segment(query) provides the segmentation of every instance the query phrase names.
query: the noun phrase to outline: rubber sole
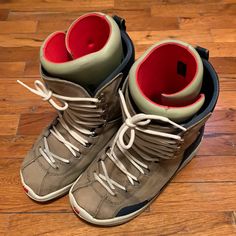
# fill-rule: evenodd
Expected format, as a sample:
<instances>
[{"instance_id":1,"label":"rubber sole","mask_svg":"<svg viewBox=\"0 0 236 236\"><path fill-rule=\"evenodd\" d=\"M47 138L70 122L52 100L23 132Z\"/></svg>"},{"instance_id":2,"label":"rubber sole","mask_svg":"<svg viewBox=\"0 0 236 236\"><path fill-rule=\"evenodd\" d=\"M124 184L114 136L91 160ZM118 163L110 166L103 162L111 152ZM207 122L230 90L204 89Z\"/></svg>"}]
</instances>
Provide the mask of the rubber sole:
<instances>
[{"instance_id":1,"label":"rubber sole","mask_svg":"<svg viewBox=\"0 0 236 236\"><path fill-rule=\"evenodd\" d=\"M131 220L140 214L156 199L167 186L168 184L176 174L186 166L193 158L196 154L199 148L201 141L199 144L191 154L181 165L174 175L172 177L166 184L150 202L146 205L140 209L136 211L126 215L109 219L97 219L92 216L84 209L78 205L71 191L73 187L79 179L79 177L77 180L73 185L69 193L69 197L72 208L76 215L88 222L96 225L107 226L113 226L122 224L127 222Z\"/></svg>"},{"instance_id":2,"label":"rubber sole","mask_svg":"<svg viewBox=\"0 0 236 236\"><path fill-rule=\"evenodd\" d=\"M37 195L24 181L21 171L20 170L20 175L22 184L26 194L32 199L38 202L46 202L59 197L64 195L64 194L68 193L70 189L73 184L73 183L66 186L58 190L46 195L42 196Z\"/></svg>"}]
</instances>

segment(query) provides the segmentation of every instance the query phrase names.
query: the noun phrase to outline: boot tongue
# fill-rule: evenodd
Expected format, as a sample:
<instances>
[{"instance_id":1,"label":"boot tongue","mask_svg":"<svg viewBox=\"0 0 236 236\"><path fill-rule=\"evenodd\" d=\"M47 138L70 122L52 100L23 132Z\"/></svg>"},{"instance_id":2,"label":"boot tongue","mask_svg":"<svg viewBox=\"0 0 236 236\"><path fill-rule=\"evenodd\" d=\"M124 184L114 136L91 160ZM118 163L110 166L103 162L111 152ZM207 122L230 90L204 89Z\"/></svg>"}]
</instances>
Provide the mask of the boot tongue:
<instances>
[{"instance_id":1,"label":"boot tongue","mask_svg":"<svg viewBox=\"0 0 236 236\"><path fill-rule=\"evenodd\" d=\"M49 89L54 93L58 94L59 95L70 97L79 97L84 98L91 97L87 90L78 84L73 83L69 81L60 79L53 77L49 76L47 72L42 68L41 69L41 76L44 81Z\"/></svg>"},{"instance_id":2,"label":"boot tongue","mask_svg":"<svg viewBox=\"0 0 236 236\"><path fill-rule=\"evenodd\" d=\"M180 41L172 40L165 40L155 45L146 51L143 56L136 61L132 67L129 74L129 89L132 99L140 111L149 114L159 115L167 117L176 122L182 122L190 118L200 109L204 102L205 98L204 94L200 94L202 84L203 72L203 66L202 61L196 50L191 46Z\"/></svg>"},{"instance_id":3,"label":"boot tongue","mask_svg":"<svg viewBox=\"0 0 236 236\"><path fill-rule=\"evenodd\" d=\"M116 67L120 64L123 58L123 51L120 30L117 24L110 16L100 13L90 13L78 18L68 29L67 33L61 32L55 32L48 37L43 44L40 50L40 58L42 66L50 75L58 77L62 79L68 80L86 87L94 89L108 76L112 73Z\"/></svg>"}]
</instances>

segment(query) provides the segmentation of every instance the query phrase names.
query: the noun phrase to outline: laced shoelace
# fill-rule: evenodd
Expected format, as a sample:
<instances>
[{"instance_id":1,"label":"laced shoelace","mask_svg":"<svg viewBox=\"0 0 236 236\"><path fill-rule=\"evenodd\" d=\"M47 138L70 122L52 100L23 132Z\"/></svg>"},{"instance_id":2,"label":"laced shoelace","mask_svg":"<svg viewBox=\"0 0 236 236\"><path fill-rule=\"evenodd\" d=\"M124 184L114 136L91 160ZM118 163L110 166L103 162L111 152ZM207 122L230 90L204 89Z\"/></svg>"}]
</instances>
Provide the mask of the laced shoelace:
<instances>
[{"instance_id":1,"label":"laced shoelace","mask_svg":"<svg viewBox=\"0 0 236 236\"><path fill-rule=\"evenodd\" d=\"M119 94L122 106L124 113L127 118L117 133L110 148L106 153L107 157L126 175L130 183L134 186L135 181L139 182L136 176L129 172L123 163L119 159L116 154L115 147L117 147L120 151L132 164L140 173L145 174L144 169L149 170L148 165L144 163L143 159L150 162L159 161L160 158L167 159L173 158L173 154L181 141L182 141L181 136L168 133L144 128L152 121L157 121L167 123L182 131L186 130L185 128L172 121L165 117L161 116L144 114L140 113L135 115L131 117L126 104L123 93L119 89ZM102 159L98 161L101 163L103 174L94 172L94 177L111 195L115 195L115 187L119 188L126 191L125 187L109 177L105 162ZM148 140L138 138L138 135L136 138L136 131L140 131L142 135L148 135ZM140 157L139 159L133 156L128 150L132 148ZM130 137L128 143L129 144L125 144L125 136L127 139L127 131L130 131ZM151 157L156 156L158 157Z\"/></svg>"},{"instance_id":2,"label":"laced shoelace","mask_svg":"<svg viewBox=\"0 0 236 236\"><path fill-rule=\"evenodd\" d=\"M91 98L69 97L59 95L54 93L45 86L41 81L37 80L34 83L35 89L31 88L21 81L17 80L17 82L26 88L33 93L37 95L42 97L44 101L48 101L58 112L58 121L67 132L77 141L85 147L90 145L89 141L82 136L81 134L88 136L93 136L96 134L93 130L99 126L104 124L105 120L101 117L104 112L104 109L99 107L100 99L96 98ZM51 152L46 137L43 137L44 148L40 147L39 150L40 153L50 165L54 168L59 168L56 164L56 159L64 163L70 163L70 161ZM50 129L50 133L58 140L66 146L68 150L72 153L74 157L79 157L80 153L80 149L64 138L62 134L58 130L55 125ZM62 105L58 105L52 98L56 98ZM74 128L73 131L70 127Z\"/></svg>"}]
</instances>

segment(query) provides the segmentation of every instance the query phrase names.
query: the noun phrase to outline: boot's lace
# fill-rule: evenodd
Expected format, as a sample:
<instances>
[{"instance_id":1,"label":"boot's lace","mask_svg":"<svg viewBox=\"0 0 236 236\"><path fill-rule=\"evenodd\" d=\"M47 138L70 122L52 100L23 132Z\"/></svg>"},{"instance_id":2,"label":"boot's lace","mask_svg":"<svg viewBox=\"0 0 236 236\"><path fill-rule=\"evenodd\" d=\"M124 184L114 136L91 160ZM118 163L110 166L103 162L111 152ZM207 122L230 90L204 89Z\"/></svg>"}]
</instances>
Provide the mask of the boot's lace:
<instances>
[{"instance_id":1,"label":"boot's lace","mask_svg":"<svg viewBox=\"0 0 236 236\"><path fill-rule=\"evenodd\" d=\"M97 98L91 98L69 97L59 95L54 93L45 86L41 81L37 80L34 83L35 89L28 86L21 81L17 80L18 84L19 83L33 93L42 97L44 101L48 101L58 112L58 121L62 126L71 136L85 147L90 145L89 141L82 136L81 134L88 136L93 136L96 134L93 130L99 126L104 124L105 120L101 117L105 110L98 105L102 102ZM70 161L51 152L46 137L43 137L44 148L40 147L39 150L40 153L50 165L54 168L59 168L56 164L56 159L64 163L69 163ZM55 138L65 145L68 149L75 157L79 157L80 153L80 149L64 138L62 134L58 130L55 125L51 127L50 132ZM60 106L52 99L56 98L61 104ZM75 129L73 131L71 127Z\"/></svg>"},{"instance_id":2,"label":"boot's lace","mask_svg":"<svg viewBox=\"0 0 236 236\"><path fill-rule=\"evenodd\" d=\"M175 152L182 140L180 136L172 134L145 128L151 121L157 121L167 123L180 130L184 131L187 130L183 127L165 117L161 116L144 114L140 113L135 115L131 117L126 104L123 93L119 89L119 92L121 103L126 119L122 126L121 126L114 139L111 147L106 153L107 157L126 175L130 183L133 185L136 183L133 181L139 182L136 176L129 172L125 166L117 156L117 148L115 151L115 147L119 148L118 149L132 164L140 173L145 174L144 169L149 170L148 166L142 161L139 159L143 159L150 162L159 161L159 158L168 159L173 158ZM126 188L120 184L109 177L105 162L101 159L100 161L103 173L103 174L94 172L94 177L111 195L115 195L115 186L126 191ZM130 131L130 137L128 143L129 144L125 144L125 137L127 141L127 131ZM140 158L138 159L130 153L131 148ZM144 136L146 135L147 140L138 138L138 133Z\"/></svg>"}]
</instances>

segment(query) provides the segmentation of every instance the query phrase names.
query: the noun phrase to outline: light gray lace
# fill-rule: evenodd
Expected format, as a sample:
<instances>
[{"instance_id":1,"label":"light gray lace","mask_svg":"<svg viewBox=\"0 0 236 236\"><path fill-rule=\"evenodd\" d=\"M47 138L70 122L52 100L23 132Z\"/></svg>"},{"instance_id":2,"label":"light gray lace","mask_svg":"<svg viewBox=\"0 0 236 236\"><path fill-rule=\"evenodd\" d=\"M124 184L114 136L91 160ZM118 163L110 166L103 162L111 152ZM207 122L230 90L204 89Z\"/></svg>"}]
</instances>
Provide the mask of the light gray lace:
<instances>
[{"instance_id":1,"label":"light gray lace","mask_svg":"<svg viewBox=\"0 0 236 236\"><path fill-rule=\"evenodd\" d=\"M161 116L144 114L137 114L131 117L126 104L123 93L119 89L119 93L122 107L127 118L117 133L113 141L111 148L107 151L106 155L127 177L130 183L134 186L134 181L138 181L137 177L130 173L125 166L119 159L116 154L115 147L117 147L121 152L132 164L140 173L145 174L144 169L149 169L147 164L142 161L141 162L142 158L147 161L153 162L154 161L159 161L160 158L168 159L173 158L173 154L177 147L177 143L182 140L180 136L164 132L153 130L149 128L144 128L152 121L158 121L162 122L167 123L180 130L184 131L187 130L183 127L165 117ZM94 172L94 177L111 195L115 195L115 187L125 190L127 189L122 185L110 178L107 169L106 165L104 160L100 160L101 165L103 173L98 173ZM145 141L144 139L140 140L136 135L136 131L140 131L143 135L147 135L148 139ZM130 138L127 145L125 142L125 135L127 131L130 131ZM139 159L132 155L129 151L132 148L140 157Z\"/></svg>"},{"instance_id":2,"label":"light gray lace","mask_svg":"<svg viewBox=\"0 0 236 236\"><path fill-rule=\"evenodd\" d=\"M67 132L76 140L84 146L88 145L89 141L82 136L81 134L88 136L94 135L94 131L91 131L92 128L95 128L103 124L104 124L105 120L101 117L105 110L99 107L100 100L97 98L90 98L68 97L59 95L54 93L45 86L41 81L37 80L34 83L35 89L28 86L21 81L17 80L18 84L19 83L33 93L37 95L42 97L44 101L48 101L58 112L58 121ZM51 152L46 137L44 137L43 140L44 144L44 148L39 148L40 153L50 165L54 168L59 168L56 164L56 159L60 161L65 163L69 163L70 161ZM80 149L64 138L62 134L58 130L55 125L50 130L51 134L68 148L68 150L74 155L72 156L79 157ZM56 98L61 104L60 106L52 99Z\"/></svg>"}]
</instances>

